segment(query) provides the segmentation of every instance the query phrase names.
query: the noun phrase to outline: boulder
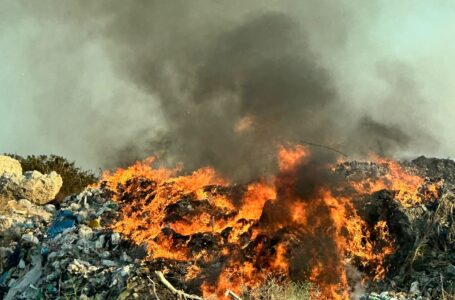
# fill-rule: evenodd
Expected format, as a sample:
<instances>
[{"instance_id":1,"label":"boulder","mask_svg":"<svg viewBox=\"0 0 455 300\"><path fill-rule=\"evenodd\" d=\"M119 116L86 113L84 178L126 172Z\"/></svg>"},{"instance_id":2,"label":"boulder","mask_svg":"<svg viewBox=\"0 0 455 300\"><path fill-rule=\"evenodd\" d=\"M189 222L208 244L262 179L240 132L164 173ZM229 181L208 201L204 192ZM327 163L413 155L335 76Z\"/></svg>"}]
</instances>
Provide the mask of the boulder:
<instances>
[{"instance_id":1,"label":"boulder","mask_svg":"<svg viewBox=\"0 0 455 300\"><path fill-rule=\"evenodd\" d=\"M13 176L9 173L4 172L0 177L0 205L4 205L7 202L11 200L18 200L21 198L16 198L15 193L15 192L19 187L20 182L22 178L22 174L21 176Z\"/></svg>"},{"instance_id":2,"label":"boulder","mask_svg":"<svg viewBox=\"0 0 455 300\"><path fill-rule=\"evenodd\" d=\"M61 176L54 171L48 174L43 174L37 171L29 171L24 173L24 175L20 177L6 175L0 176L0 196L9 199L27 199L36 204L43 205L53 200L58 193L63 183Z\"/></svg>"},{"instance_id":3,"label":"boulder","mask_svg":"<svg viewBox=\"0 0 455 300\"><path fill-rule=\"evenodd\" d=\"M22 169L21 165L19 161L8 156L0 155L0 176L7 175L9 176L20 177L22 176Z\"/></svg>"},{"instance_id":4,"label":"boulder","mask_svg":"<svg viewBox=\"0 0 455 300\"><path fill-rule=\"evenodd\" d=\"M20 188L16 192L16 197L29 199L32 202L42 205L47 203L53 200L60 190L61 186L62 188L63 181L60 175L53 171L48 174L43 174L37 171L31 171L29 172L25 172L23 177L20 183Z\"/></svg>"}]
</instances>

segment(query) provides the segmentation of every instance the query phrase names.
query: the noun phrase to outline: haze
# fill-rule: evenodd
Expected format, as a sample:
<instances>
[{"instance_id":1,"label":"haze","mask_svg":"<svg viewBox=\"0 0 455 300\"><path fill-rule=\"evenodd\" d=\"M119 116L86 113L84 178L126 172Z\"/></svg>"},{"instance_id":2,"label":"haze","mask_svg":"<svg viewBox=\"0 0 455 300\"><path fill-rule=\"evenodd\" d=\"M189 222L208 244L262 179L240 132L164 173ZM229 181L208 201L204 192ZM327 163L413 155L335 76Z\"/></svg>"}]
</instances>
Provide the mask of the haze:
<instances>
[{"instance_id":1,"label":"haze","mask_svg":"<svg viewBox=\"0 0 455 300\"><path fill-rule=\"evenodd\" d=\"M27 154L59 154L76 161L80 165L94 169L114 166L127 160L144 157L152 153L157 142L162 140L162 132L166 132L166 144L174 137L183 142L172 148L178 160L188 160L181 155L183 144L202 144L192 136L186 140L181 129L172 125L181 119L182 111L201 112L171 99L194 99L193 89L190 96L182 92L194 73L215 74L200 65L214 65L206 58L217 51L216 45L225 36L232 37L238 28L249 28L250 20L267 23L261 16L282 15L296 23L306 39L293 42L291 57L304 57L331 77L328 91L335 91L338 106L343 107L342 115L332 119L327 111L320 120L341 124L334 135L326 135L323 129L305 132L311 141L320 134L350 154L365 152L348 146L354 135L375 135L376 131L354 130L358 123L349 120L370 119L387 129L398 128L410 141L391 148L391 156L408 158L419 155L451 157L455 156L455 102L452 98L455 93L455 41L452 37L455 26L455 4L451 1L367 1L171 1L167 3L158 1L112 2L10 1L0 0L0 152ZM178 70L164 68L169 61L186 65ZM189 145L187 151L193 156L200 152L198 147ZM133 23L138 16L147 21L145 30L142 22ZM207 95L206 91L195 90L198 97ZM294 124L279 124L285 131ZM208 84L197 78L197 87ZM402 135L394 134L390 140L397 141ZM222 144L209 150L215 151L226 147ZM163 68L157 69L159 60L163 60ZM226 68L222 63L216 74ZM169 110L179 104L180 110ZM201 159L201 164L212 162ZM153 83L147 85L144 78Z\"/></svg>"}]
</instances>

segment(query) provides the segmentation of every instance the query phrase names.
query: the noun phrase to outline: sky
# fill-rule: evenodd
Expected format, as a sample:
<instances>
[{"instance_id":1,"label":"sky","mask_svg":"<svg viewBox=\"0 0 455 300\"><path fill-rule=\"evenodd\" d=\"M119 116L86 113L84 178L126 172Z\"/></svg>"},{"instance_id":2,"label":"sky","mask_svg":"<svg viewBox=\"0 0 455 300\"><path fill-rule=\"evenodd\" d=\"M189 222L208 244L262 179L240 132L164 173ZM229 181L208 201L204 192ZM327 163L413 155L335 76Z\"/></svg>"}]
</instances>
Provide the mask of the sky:
<instances>
[{"instance_id":1,"label":"sky","mask_svg":"<svg viewBox=\"0 0 455 300\"><path fill-rule=\"evenodd\" d=\"M124 73L119 71L120 65L129 63L137 53L129 53L127 47L119 51L119 45L112 42L111 17L127 7L111 8L107 1L98 6L77 5L72 2L48 1L41 2L0 0L0 152L25 154L60 154L87 168L96 169L110 166L109 161L119 161L118 154L129 151L145 157L150 148L147 141L165 127L166 116L162 112L163 103L158 92L147 91L130 81ZM377 120L395 124L417 136L418 143L395 154L399 158L409 158L421 155L454 158L455 154L455 42L453 35L455 27L455 3L451 1L236 1L229 2L213 1L217 4L210 5L205 1L194 1L194 7L189 7L185 20L197 28L198 24L215 24L221 19L228 24L239 22L264 11L276 11L291 15L307 32L308 44L321 66L329 71L341 100L350 107L344 118L349 119L361 114L367 114ZM168 25L160 29L159 34L162 39L175 35L179 28ZM141 51L148 52L147 43Z\"/></svg>"}]
</instances>

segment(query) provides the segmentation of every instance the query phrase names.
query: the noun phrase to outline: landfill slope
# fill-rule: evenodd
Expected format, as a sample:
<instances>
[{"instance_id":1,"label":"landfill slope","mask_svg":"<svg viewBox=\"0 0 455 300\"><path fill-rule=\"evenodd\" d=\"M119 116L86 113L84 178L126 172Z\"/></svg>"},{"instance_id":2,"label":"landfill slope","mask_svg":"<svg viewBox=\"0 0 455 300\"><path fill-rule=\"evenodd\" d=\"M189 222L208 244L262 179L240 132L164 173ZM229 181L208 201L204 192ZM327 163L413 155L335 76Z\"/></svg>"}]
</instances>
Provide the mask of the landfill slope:
<instances>
[{"instance_id":1,"label":"landfill slope","mask_svg":"<svg viewBox=\"0 0 455 300\"><path fill-rule=\"evenodd\" d=\"M103 187L87 189L79 194L66 197L63 201L44 204L33 199L20 199L13 195L3 197L0 209L0 299L176 299L177 295L169 288L156 271L166 269L171 271L165 275L168 281L177 291L198 294L197 290L186 285L183 274L178 273L178 262L162 260L150 261L146 259L147 250L145 245L135 245L120 234L112 231L111 225L119 219L119 205L111 197L111 191ZM398 250L391 259L389 271L383 280L367 283L356 297L362 299L452 299L455 292L455 227L454 222L455 194L455 163L445 160L420 158L402 164L425 176L430 181L442 181L437 200L410 207L404 207L394 199L394 192L386 190L373 193L358 201L357 208L366 220L377 218L379 214L388 221L398 242ZM372 172L380 174L380 166L369 163L347 162L339 166L337 171L350 178L368 176ZM20 177L15 167L15 176ZM5 172L2 176L12 177Z\"/></svg>"}]
</instances>

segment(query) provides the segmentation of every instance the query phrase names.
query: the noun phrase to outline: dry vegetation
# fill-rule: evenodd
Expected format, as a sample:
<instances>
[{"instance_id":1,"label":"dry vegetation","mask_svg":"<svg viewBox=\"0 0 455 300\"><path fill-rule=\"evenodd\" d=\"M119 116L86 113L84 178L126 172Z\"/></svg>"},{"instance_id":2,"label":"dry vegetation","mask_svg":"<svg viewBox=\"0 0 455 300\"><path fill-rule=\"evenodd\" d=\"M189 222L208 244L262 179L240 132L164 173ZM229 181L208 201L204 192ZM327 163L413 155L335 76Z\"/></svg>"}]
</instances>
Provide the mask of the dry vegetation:
<instances>
[{"instance_id":1,"label":"dry vegetation","mask_svg":"<svg viewBox=\"0 0 455 300\"><path fill-rule=\"evenodd\" d=\"M313 285L309 283L301 282L297 283L293 282L280 283L275 278L271 278L263 285L246 293L242 299L251 300L255 300L259 299L264 300L302 300L311 299L311 296L317 296L318 292L317 288Z\"/></svg>"}]
</instances>

